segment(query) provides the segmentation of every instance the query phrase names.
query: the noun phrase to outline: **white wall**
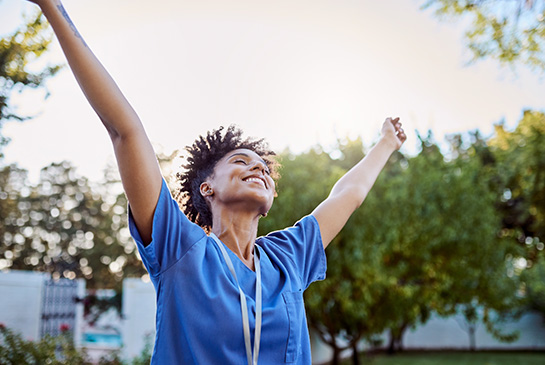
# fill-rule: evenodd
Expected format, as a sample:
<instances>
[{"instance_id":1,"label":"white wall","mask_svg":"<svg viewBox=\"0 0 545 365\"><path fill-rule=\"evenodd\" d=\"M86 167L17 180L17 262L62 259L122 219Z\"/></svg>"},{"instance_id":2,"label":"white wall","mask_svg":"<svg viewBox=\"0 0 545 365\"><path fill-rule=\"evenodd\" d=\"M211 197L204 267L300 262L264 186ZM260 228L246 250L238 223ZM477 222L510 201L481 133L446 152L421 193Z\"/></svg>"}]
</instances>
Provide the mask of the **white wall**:
<instances>
[{"instance_id":1,"label":"white wall","mask_svg":"<svg viewBox=\"0 0 545 365\"><path fill-rule=\"evenodd\" d=\"M459 315L443 318L434 314L425 324L412 329L408 329L403 336L403 347L407 349L442 350L446 349L461 350L470 350L469 334L465 331L463 316ZM519 320L505 323L500 326L502 333L509 333L513 331L518 331L519 337L517 341L510 343L501 342L495 339L487 332L484 324L480 323L477 327L475 337L477 350L499 349L504 350L545 350L545 322L541 313L527 312ZM314 335L312 345L313 364L325 364L331 360L332 353L330 348L319 340L317 335ZM387 346L389 338L387 332L380 336L383 341L383 345ZM348 356L351 351L346 351L341 355ZM364 344L363 348L368 348Z\"/></svg>"},{"instance_id":2,"label":"white wall","mask_svg":"<svg viewBox=\"0 0 545 365\"><path fill-rule=\"evenodd\" d=\"M49 275L44 273L21 271L11 271L9 272L0 272L0 323L4 324L9 328L19 333L27 340L35 340L39 339L42 300L44 281L48 279Z\"/></svg>"},{"instance_id":3,"label":"white wall","mask_svg":"<svg viewBox=\"0 0 545 365\"><path fill-rule=\"evenodd\" d=\"M144 283L140 278L128 278L123 281L122 314L123 314L122 329L122 337L123 345L122 352L123 358L129 359L139 355L144 347L145 336L150 335L153 344L155 333L155 320L156 304L154 287L152 283Z\"/></svg>"},{"instance_id":4,"label":"white wall","mask_svg":"<svg viewBox=\"0 0 545 365\"><path fill-rule=\"evenodd\" d=\"M407 330L403 338L403 344L406 349L441 349L445 348L456 349L469 349L470 342L468 332L464 330L464 321L462 315L452 316L453 317L443 318L434 315L425 325L412 329ZM519 337L517 341L510 343L501 342L495 339L487 331L484 324L478 324L475 335L476 343L476 349L504 349L545 350L545 323L543 318L539 313L533 312L527 312L519 320L505 323L499 326L503 333L509 333L513 331L518 331Z\"/></svg>"}]
</instances>

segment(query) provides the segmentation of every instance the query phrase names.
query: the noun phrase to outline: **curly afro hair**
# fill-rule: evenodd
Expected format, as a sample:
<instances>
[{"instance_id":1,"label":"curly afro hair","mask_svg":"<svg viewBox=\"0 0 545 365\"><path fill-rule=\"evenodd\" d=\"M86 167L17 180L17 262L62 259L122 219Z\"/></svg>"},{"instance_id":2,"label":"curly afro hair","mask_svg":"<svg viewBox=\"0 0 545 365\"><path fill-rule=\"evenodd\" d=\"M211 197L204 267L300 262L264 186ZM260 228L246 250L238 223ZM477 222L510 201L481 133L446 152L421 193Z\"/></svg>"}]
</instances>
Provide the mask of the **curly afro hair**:
<instances>
[{"instance_id":1,"label":"curly afro hair","mask_svg":"<svg viewBox=\"0 0 545 365\"><path fill-rule=\"evenodd\" d=\"M200 192L200 186L206 179L212 175L217 162L223 158L229 152L238 149L246 149L251 150L260 156L265 161L271 172L271 177L276 180L278 176L278 163L274 158L275 154L263 139L242 138L243 131L231 124L225 131L223 127L208 132L205 137L201 136L190 146L185 147L188 154L187 159L187 164L183 165L184 171L177 173L177 180L180 185L177 196L178 201L182 204L182 209L189 219L203 228L207 232L211 231L212 221L212 214L209 207Z\"/></svg>"}]
</instances>

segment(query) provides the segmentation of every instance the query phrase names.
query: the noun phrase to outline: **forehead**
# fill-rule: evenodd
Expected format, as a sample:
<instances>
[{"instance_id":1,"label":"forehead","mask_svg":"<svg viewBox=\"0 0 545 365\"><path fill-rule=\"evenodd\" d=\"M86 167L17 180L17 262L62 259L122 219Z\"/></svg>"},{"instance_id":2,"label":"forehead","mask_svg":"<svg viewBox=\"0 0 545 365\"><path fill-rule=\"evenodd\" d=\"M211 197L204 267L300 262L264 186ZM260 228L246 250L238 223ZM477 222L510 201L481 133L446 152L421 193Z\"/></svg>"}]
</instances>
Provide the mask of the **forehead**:
<instances>
[{"instance_id":1,"label":"forehead","mask_svg":"<svg viewBox=\"0 0 545 365\"><path fill-rule=\"evenodd\" d=\"M266 164L266 163L263 159L263 158L253 151L248 149L237 149L227 153L221 160L221 161L225 161L235 157L242 157L247 158L253 160L259 160Z\"/></svg>"}]
</instances>

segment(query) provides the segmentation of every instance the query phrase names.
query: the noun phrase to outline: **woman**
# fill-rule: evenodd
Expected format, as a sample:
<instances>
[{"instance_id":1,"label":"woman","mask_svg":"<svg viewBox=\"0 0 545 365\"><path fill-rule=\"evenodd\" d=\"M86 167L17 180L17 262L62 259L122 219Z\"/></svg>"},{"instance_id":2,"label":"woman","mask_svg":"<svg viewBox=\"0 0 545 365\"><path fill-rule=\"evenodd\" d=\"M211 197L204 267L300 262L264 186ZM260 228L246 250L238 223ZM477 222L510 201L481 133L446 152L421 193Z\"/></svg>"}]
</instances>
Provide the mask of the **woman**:
<instances>
[{"instance_id":1,"label":"woman","mask_svg":"<svg viewBox=\"0 0 545 365\"><path fill-rule=\"evenodd\" d=\"M392 152L400 148L406 138L398 118L387 118L382 128L382 137L367 155L335 184L329 196L309 215L303 218L292 227L257 238L258 219L267 214L275 196L275 161L262 140L243 139L240 130L231 127L210 132L188 148L189 156L185 171L179 175L185 215L171 196L163 179L151 145L138 117L107 72L89 49L68 16L59 0L30 0L39 5L53 27L77 81L111 137L129 207L130 229L157 291L156 337L152 364L258 364L276 364L283 363L310 364L310 345L302 294L311 282L325 278L326 263L324 250L344 225L354 210L360 206Z\"/></svg>"}]
</instances>

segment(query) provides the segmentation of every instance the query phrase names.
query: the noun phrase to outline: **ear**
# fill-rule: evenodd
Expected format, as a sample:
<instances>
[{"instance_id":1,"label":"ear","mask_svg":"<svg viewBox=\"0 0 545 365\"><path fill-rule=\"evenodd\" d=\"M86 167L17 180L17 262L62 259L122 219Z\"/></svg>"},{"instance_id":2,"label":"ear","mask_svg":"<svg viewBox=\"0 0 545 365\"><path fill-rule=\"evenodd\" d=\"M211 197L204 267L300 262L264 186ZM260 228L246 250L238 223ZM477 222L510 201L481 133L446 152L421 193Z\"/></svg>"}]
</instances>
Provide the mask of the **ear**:
<instances>
[{"instance_id":1,"label":"ear","mask_svg":"<svg viewBox=\"0 0 545 365\"><path fill-rule=\"evenodd\" d=\"M200 192L203 197L212 196L213 194L213 190L208 182L203 182L200 186Z\"/></svg>"}]
</instances>

